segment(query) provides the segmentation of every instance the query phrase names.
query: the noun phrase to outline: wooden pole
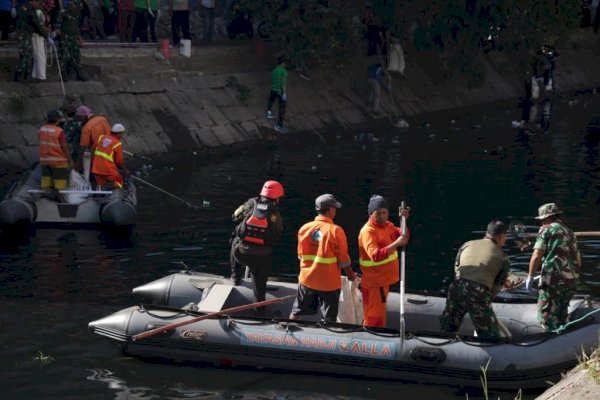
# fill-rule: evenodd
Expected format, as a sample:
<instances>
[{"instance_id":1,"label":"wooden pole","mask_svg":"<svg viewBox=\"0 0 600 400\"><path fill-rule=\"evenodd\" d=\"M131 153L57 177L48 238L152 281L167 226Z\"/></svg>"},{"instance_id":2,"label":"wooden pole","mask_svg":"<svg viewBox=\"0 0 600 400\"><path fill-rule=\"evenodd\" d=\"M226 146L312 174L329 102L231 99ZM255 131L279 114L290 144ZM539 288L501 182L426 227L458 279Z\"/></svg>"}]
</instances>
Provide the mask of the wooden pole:
<instances>
[{"instance_id":1,"label":"wooden pole","mask_svg":"<svg viewBox=\"0 0 600 400\"><path fill-rule=\"evenodd\" d=\"M290 295L279 298L276 298L235 307L192 318L187 320L181 321L168 325L156 328L150 330L133 336L132 339L135 341L149 337L175 329L181 326L224 315L235 313L249 309L283 302L284 300L296 297L296 295Z\"/></svg>"}]
</instances>

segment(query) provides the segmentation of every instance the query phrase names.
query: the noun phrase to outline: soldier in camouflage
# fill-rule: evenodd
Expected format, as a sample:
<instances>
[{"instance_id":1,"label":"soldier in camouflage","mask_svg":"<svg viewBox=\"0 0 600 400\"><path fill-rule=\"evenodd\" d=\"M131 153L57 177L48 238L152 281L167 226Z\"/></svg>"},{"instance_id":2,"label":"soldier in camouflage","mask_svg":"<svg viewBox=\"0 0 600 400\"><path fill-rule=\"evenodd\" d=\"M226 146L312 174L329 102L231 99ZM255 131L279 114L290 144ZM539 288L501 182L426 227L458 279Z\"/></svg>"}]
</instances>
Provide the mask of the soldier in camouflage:
<instances>
[{"instance_id":1,"label":"soldier in camouflage","mask_svg":"<svg viewBox=\"0 0 600 400\"><path fill-rule=\"evenodd\" d=\"M80 44L81 40L80 23L80 18L82 6L81 0L70 0L66 9L60 11L57 20L57 28L59 36L58 47L58 56L60 61L61 71L63 75L63 79L67 79L71 71L75 72L76 79L83 81L87 80L81 72L80 57Z\"/></svg>"},{"instance_id":2,"label":"soldier in camouflage","mask_svg":"<svg viewBox=\"0 0 600 400\"><path fill-rule=\"evenodd\" d=\"M537 219L541 220L542 225L538 233L529 265L529 273L526 283L526 289L530 288L533 275L541 264L541 273L539 285L538 304L538 321L548 331L556 330L567 322L567 315L569 303L576 289L581 263L581 258L576 237L572 231L557 217L562 213L554 202L539 206Z\"/></svg>"},{"instance_id":3,"label":"soldier in camouflage","mask_svg":"<svg viewBox=\"0 0 600 400\"><path fill-rule=\"evenodd\" d=\"M63 113L65 120L61 126L63 128L71 153L72 160L78 160L79 154L79 145L83 123L80 117L76 115L76 108L83 104L80 99L75 95L66 95L60 108Z\"/></svg>"},{"instance_id":4,"label":"soldier in camouflage","mask_svg":"<svg viewBox=\"0 0 600 400\"><path fill-rule=\"evenodd\" d=\"M510 289L513 283L507 279L510 269L508 258L500 249L506 243L507 231L506 225L500 221L491 221L487 227L486 233L483 239L469 241L463 244L458 252L455 263L455 278L448 290L446 305L440 320L442 332L455 334L458 330L466 313L469 313L478 336L486 338L500 338L500 331L498 321L491 305L493 297L497 291L503 287Z\"/></svg>"},{"instance_id":5,"label":"soldier in camouflage","mask_svg":"<svg viewBox=\"0 0 600 400\"><path fill-rule=\"evenodd\" d=\"M16 36L18 43L18 50L19 60L16 68L14 72L14 81L27 80L32 69L33 59L32 34L36 33L43 37L47 37L48 33L44 26L40 23L35 10L39 7L39 0L31 0L27 3L22 5L17 11L16 28Z\"/></svg>"}]
</instances>

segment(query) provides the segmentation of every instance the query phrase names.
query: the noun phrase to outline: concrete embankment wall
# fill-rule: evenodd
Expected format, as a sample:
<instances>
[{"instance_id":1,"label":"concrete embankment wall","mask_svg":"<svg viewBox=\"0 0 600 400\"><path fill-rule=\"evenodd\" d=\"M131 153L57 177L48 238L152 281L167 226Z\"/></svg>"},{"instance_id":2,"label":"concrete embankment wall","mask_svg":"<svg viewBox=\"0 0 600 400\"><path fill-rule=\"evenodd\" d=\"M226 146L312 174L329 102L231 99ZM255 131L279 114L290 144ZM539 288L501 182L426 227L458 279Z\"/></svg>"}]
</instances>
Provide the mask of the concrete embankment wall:
<instances>
[{"instance_id":1,"label":"concrete embankment wall","mask_svg":"<svg viewBox=\"0 0 600 400\"><path fill-rule=\"evenodd\" d=\"M152 154L170 151L197 151L272 137L274 131L265 117L265 105L274 58L268 55L262 63L258 58L252 41L235 42L193 47L191 58L181 57L174 51L169 61L160 60L155 46L123 47L88 44L84 47L82 61L86 75L91 79L87 82L71 81L65 82L66 93L79 95L94 111L108 116L111 123L122 122L130 132L125 141L125 148L133 153ZM366 100L366 70L343 71L327 70L311 71L311 80L302 79L294 70L290 70L287 124L291 135L321 135L321 131L336 128L343 129L378 118L393 120L401 115L410 122L414 115L516 98L523 96L523 84L519 78L505 73L511 60L500 55L489 56L485 61L486 80L479 89L470 89L462 82L444 82L432 72L425 55L407 53L405 76L393 76L393 88L396 98L396 109L386 92L382 92L382 114L373 116ZM48 70L48 81L40 83L7 82L0 83L0 176L5 175L8 168L23 168L37 160L37 131L48 109L61 105L63 93L55 63ZM581 88L594 88L600 84L600 53L597 36L583 35L581 39L560 50L556 76L558 93L568 93ZM0 47L0 59L6 66L16 62L16 47Z\"/></svg>"}]
</instances>

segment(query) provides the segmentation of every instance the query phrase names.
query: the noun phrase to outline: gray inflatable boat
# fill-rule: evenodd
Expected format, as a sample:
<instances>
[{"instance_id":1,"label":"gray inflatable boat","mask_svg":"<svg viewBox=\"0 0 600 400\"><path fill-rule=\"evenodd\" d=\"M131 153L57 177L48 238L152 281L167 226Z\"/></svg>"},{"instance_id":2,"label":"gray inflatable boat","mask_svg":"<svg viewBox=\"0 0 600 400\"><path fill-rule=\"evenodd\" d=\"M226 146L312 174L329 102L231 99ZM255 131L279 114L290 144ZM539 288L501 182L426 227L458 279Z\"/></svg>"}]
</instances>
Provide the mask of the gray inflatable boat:
<instances>
[{"instance_id":1,"label":"gray inflatable boat","mask_svg":"<svg viewBox=\"0 0 600 400\"><path fill-rule=\"evenodd\" d=\"M56 194L40 189L41 176L40 167L36 166L25 179L15 184L0 204L0 229L8 232L11 228L33 224L73 224L82 225L87 224L102 225L108 228L130 228L135 224L137 217L137 200L136 189L132 182L127 182L123 189L105 191L93 189L88 180L72 170L69 188L59 191L61 200Z\"/></svg>"},{"instance_id":2,"label":"gray inflatable boat","mask_svg":"<svg viewBox=\"0 0 600 400\"><path fill-rule=\"evenodd\" d=\"M254 302L250 280L245 280L241 286L233 286L226 277L199 273L177 273L133 289L134 295L142 305L132 306L88 324L91 331L114 342L128 355L192 362L207 362L215 365L263 368L324 374L337 374L463 386L480 387L481 369L487 367L487 381L490 388L512 389L543 388L550 382L558 380L561 372L577 364L582 352L589 353L598 346L600 323L599 305L586 298L574 299L570 306L570 322L562 333L544 333L536 320L536 300L510 300L494 303L493 307L503 326L504 337L496 342L475 337L472 322L466 316L458 336L450 336L439 333L439 318L445 305L445 297L410 293L405 296L404 335L400 329L399 293L390 293L388 301L388 326L384 329L362 327L356 314L361 302L345 288L340 303L340 323L322 324L318 316L302 321L287 321L293 302L293 296L279 303L267 306L265 317L256 317L253 310L196 321L147 338L134 340L133 336L160 327ZM266 300L295 295L297 284L269 280Z\"/></svg>"}]
</instances>

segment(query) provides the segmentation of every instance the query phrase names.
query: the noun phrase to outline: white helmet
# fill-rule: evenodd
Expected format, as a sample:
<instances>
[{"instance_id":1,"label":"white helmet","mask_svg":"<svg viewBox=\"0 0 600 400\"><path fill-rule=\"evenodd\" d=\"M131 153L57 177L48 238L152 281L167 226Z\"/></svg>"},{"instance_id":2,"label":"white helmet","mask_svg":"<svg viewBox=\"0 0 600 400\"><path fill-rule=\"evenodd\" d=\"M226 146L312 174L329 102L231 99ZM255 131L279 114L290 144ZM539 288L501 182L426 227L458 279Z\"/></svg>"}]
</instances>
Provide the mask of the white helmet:
<instances>
[{"instance_id":1,"label":"white helmet","mask_svg":"<svg viewBox=\"0 0 600 400\"><path fill-rule=\"evenodd\" d=\"M113 125L111 129L111 132L116 133L121 133L125 132L125 128L121 123L117 123Z\"/></svg>"}]
</instances>

